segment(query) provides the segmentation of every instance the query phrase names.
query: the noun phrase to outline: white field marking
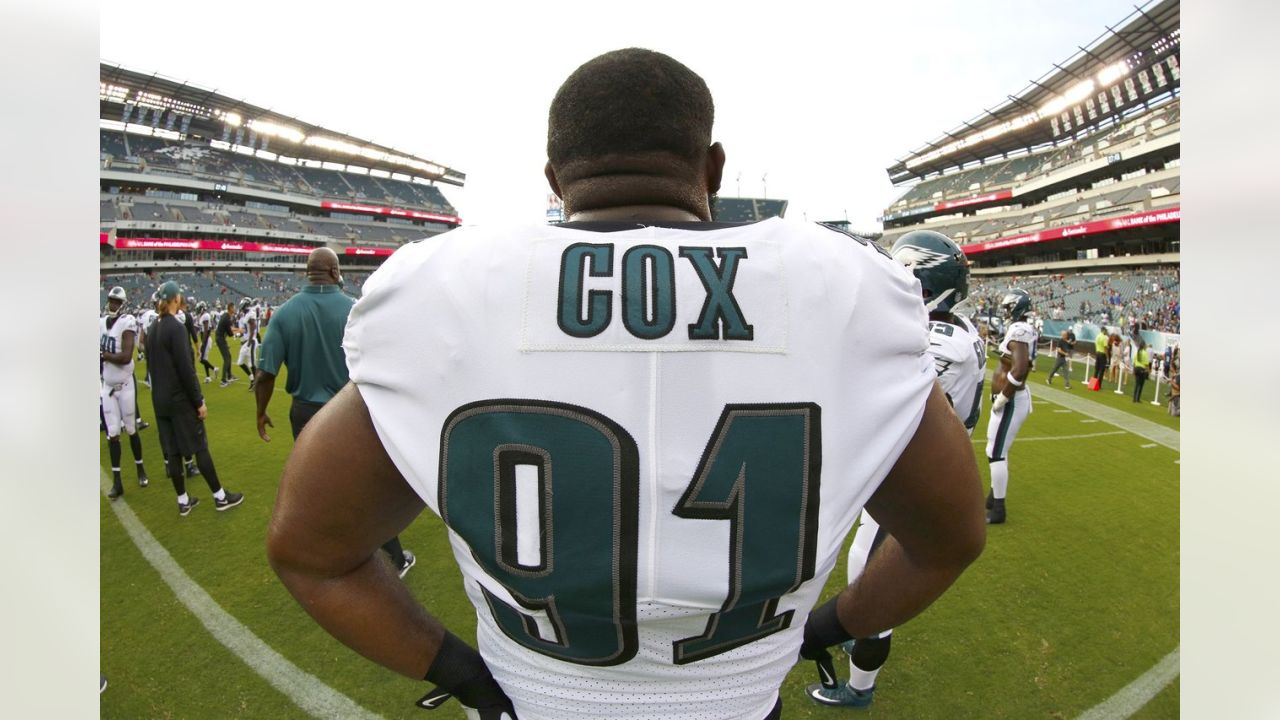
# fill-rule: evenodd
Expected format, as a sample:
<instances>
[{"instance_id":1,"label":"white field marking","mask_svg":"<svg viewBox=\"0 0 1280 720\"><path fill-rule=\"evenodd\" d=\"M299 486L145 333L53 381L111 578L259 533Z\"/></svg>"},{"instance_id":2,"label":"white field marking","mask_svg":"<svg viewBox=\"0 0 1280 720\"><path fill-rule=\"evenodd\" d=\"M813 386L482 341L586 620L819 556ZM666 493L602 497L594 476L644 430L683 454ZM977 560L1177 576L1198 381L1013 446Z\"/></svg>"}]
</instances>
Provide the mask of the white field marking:
<instances>
[{"instance_id":1,"label":"white field marking","mask_svg":"<svg viewBox=\"0 0 1280 720\"><path fill-rule=\"evenodd\" d=\"M1082 714L1077 720L1122 720L1129 717L1140 709L1173 681L1180 674L1180 647L1175 649L1161 660L1152 668L1108 699Z\"/></svg>"},{"instance_id":2,"label":"white field marking","mask_svg":"<svg viewBox=\"0 0 1280 720\"><path fill-rule=\"evenodd\" d=\"M1095 423L1100 422L1096 419L1083 419L1079 422L1084 423Z\"/></svg>"},{"instance_id":3,"label":"white field marking","mask_svg":"<svg viewBox=\"0 0 1280 720\"><path fill-rule=\"evenodd\" d=\"M1141 445L1140 444L1140 448L1145 449L1157 447L1157 443L1150 443Z\"/></svg>"},{"instance_id":4,"label":"white field marking","mask_svg":"<svg viewBox=\"0 0 1280 720\"><path fill-rule=\"evenodd\" d=\"M1073 412L1073 411L1066 409L1059 409L1052 411L1055 413L1069 413Z\"/></svg>"},{"instance_id":5,"label":"white field marking","mask_svg":"<svg viewBox=\"0 0 1280 720\"><path fill-rule=\"evenodd\" d=\"M1059 436L1031 437L1018 437L1017 442L1042 441L1051 441L1072 440L1129 434L1125 431L1121 430L1116 431L1112 431ZM975 438L972 440L976 444L985 444L988 440Z\"/></svg>"},{"instance_id":6,"label":"white field marking","mask_svg":"<svg viewBox=\"0 0 1280 720\"><path fill-rule=\"evenodd\" d=\"M1139 417L1125 411L1103 405L1084 396L1045 386L1028 385L1037 401L1043 400L1097 419L1174 450L1178 452L1180 444L1180 435L1179 431Z\"/></svg>"},{"instance_id":7,"label":"white field marking","mask_svg":"<svg viewBox=\"0 0 1280 720\"><path fill-rule=\"evenodd\" d=\"M218 605L213 598L188 576L121 498L110 502L112 510L137 547L183 605L201 622L211 635L260 675L266 681L312 717L339 720L359 717L364 720L382 720L381 716L366 710L352 700L296 666L274 650ZM104 473L100 473L103 494L110 488L110 482ZM210 499L206 512L215 512ZM177 516L174 500L175 522L186 522Z\"/></svg>"},{"instance_id":8,"label":"white field marking","mask_svg":"<svg viewBox=\"0 0 1280 720\"><path fill-rule=\"evenodd\" d=\"M1178 431L1066 392L1047 387L1034 387L1034 395L1048 402L1079 412L1177 451L1180 445L1180 435ZM1124 720L1143 706L1178 675L1180 648L1175 650L1137 679L1108 699L1085 713L1077 720Z\"/></svg>"}]
</instances>

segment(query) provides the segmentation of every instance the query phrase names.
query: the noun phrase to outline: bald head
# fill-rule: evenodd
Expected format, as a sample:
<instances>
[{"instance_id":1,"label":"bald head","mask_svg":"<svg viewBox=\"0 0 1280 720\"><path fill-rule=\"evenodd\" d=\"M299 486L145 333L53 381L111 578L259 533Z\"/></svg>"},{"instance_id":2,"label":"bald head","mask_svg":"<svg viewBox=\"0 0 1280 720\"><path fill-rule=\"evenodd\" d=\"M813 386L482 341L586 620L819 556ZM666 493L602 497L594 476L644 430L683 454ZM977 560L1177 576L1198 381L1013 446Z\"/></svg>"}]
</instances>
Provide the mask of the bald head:
<instances>
[{"instance_id":1,"label":"bald head","mask_svg":"<svg viewBox=\"0 0 1280 720\"><path fill-rule=\"evenodd\" d=\"M340 278L339 261L337 254L331 249L327 247L318 247L309 254L306 265L308 281L314 284L337 284Z\"/></svg>"}]
</instances>

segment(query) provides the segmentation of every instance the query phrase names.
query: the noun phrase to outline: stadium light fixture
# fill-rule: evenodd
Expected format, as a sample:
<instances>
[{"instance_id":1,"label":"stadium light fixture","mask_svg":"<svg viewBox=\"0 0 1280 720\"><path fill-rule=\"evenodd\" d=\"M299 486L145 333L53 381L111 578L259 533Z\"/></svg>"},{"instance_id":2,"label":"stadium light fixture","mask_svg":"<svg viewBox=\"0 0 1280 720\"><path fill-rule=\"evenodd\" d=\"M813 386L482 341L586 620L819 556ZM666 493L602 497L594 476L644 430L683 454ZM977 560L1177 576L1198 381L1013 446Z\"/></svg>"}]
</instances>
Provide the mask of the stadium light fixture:
<instances>
[{"instance_id":1,"label":"stadium light fixture","mask_svg":"<svg viewBox=\"0 0 1280 720\"><path fill-rule=\"evenodd\" d=\"M288 126L266 121L254 119L248 122L248 127L259 135L265 135L284 139L296 143L302 142L306 136L298 129Z\"/></svg>"},{"instance_id":2,"label":"stadium light fixture","mask_svg":"<svg viewBox=\"0 0 1280 720\"><path fill-rule=\"evenodd\" d=\"M1097 80L1099 86L1105 88L1126 75L1129 71L1129 67L1126 61L1122 60L1106 67L1098 73Z\"/></svg>"},{"instance_id":3,"label":"stadium light fixture","mask_svg":"<svg viewBox=\"0 0 1280 720\"><path fill-rule=\"evenodd\" d=\"M223 122L233 127L239 127L242 123L242 118L239 114L232 112L228 112L223 115Z\"/></svg>"}]
</instances>

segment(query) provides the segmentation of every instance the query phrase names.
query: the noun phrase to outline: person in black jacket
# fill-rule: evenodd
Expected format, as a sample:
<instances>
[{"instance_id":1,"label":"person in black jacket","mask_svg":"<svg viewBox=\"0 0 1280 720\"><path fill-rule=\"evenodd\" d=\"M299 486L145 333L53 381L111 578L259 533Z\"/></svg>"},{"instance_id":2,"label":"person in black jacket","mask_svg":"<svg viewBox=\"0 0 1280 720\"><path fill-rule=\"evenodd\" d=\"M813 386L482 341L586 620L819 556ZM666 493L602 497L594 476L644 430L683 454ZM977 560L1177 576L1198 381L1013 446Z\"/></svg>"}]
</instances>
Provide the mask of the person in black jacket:
<instances>
[{"instance_id":1,"label":"person in black jacket","mask_svg":"<svg viewBox=\"0 0 1280 720\"><path fill-rule=\"evenodd\" d=\"M157 291L159 316L148 336L146 352L152 377L152 401L162 449L166 459L166 468L177 494L180 516L187 516L199 499L186 493L183 456L194 456L198 467L214 496L216 510L221 511L234 507L243 501L243 494L226 491L219 482L212 458L209 453L203 420L208 413L196 374L188 333L175 314L182 306L183 299L179 286L174 281L166 281Z\"/></svg>"},{"instance_id":2,"label":"person in black jacket","mask_svg":"<svg viewBox=\"0 0 1280 720\"><path fill-rule=\"evenodd\" d=\"M220 387L225 387L235 379L232 373L232 363L227 338L231 335L235 314L235 303L228 303L225 312L220 313L216 322L215 341L223 360Z\"/></svg>"}]
</instances>

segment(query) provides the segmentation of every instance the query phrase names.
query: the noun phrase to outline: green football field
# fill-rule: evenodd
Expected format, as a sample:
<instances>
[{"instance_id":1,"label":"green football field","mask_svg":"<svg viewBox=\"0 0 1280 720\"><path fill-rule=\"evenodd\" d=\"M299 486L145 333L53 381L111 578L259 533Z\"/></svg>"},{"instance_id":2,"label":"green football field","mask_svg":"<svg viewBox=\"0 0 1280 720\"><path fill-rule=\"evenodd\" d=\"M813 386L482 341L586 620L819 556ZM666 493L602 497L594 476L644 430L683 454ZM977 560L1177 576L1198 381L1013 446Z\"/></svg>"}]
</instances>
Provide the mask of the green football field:
<instances>
[{"instance_id":1,"label":"green football field","mask_svg":"<svg viewBox=\"0 0 1280 720\"><path fill-rule=\"evenodd\" d=\"M1029 380L1035 407L1010 451L1009 523L990 527L985 552L949 593L919 617L895 631L892 655L880 676L875 702L868 710L816 707L803 693L817 675L810 663L796 665L783 687L784 718L1173 718L1179 715L1175 652L1179 646L1179 421L1151 403L1154 382L1138 405L1106 384L1100 393L1084 390L1079 362L1072 391L1044 384L1050 359L1043 357ZM188 480L188 490L203 501L188 517L179 518L172 484L165 478L155 427L142 431L150 488L138 488L126 442L123 463L126 494L113 503L104 496L110 475L105 435L101 447L101 666L110 683L100 700L102 718L195 718L418 717L424 713L411 704L429 688L377 667L330 638L310 620L276 579L265 560L265 536L279 476L292 443L282 377L270 412L277 424L268 445L255 435L253 394L238 369L239 381L226 388L206 384L210 446L223 485L247 495L243 506L216 513L203 478ZM474 642L475 619L438 518L427 511L400 538L419 560L405 580L418 598L457 634ZM986 414L973 439L985 480ZM828 582L824 600L846 582L843 558ZM142 417L154 421L148 389L138 385ZM463 718L462 710L453 702L425 717ZM842 678L848 668L836 651Z\"/></svg>"}]
</instances>

